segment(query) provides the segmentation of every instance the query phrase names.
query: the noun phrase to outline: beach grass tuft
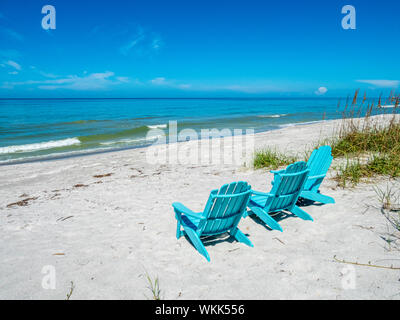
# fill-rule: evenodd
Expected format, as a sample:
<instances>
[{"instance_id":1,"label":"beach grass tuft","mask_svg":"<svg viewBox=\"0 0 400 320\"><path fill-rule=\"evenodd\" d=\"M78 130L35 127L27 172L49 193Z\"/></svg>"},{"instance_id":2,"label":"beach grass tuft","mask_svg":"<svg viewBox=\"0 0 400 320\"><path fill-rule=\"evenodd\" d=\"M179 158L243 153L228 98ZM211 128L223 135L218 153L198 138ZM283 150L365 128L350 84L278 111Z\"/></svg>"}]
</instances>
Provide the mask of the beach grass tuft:
<instances>
[{"instance_id":1,"label":"beach grass tuft","mask_svg":"<svg viewBox=\"0 0 400 320\"><path fill-rule=\"evenodd\" d=\"M382 108L382 97L378 100L380 101L376 106L372 103L364 106L366 99L365 94L361 105L356 106L358 91L356 92L351 106L346 105L341 124L334 138L328 139L325 143L330 144L332 148L332 154L334 158L340 158L345 159L345 163L341 165L337 168L336 180L341 187L355 186L360 182L377 175L384 175L394 178L400 176L400 119L397 114L399 105L399 96L392 96L387 99L390 103L395 102L392 108L388 109L392 115L388 124L370 116L374 114L388 114L386 110Z\"/></svg>"},{"instance_id":2,"label":"beach grass tuft","mask_svg":"<svg viewBox=\"0 0 400 320\"><path fill-rule=\"evenodd\" d=\"M276 150L276 149L267 148L265 149L259 150L255 152L254 161L254 168L256 169L265 168L275 170L280 167L285 166L297 161L297 158L293 156L287 155Z\"/></svg>"},{"instance_id":3,"label":"beach grass tuft","mask_svg":"<svg viewBox=\"0 0 400 320\"><path fill-rule=\"evenodd\" d=\"M161 300L160 294L161 296L161 291L159 285L159 280L157 276L154 281L152 279L148 273L146 273L146 278L149 284L147 288L151 291L153 300Z\"/></svg>"},{"instance_id":4,"label":"beach grass tuft","mask_svg":"<svg viewBox=\"0 0 400 320\"><path fill-rule=\"evenodd\" d=\"M362 164L357 158L355 161L347 158L345 164L342 164L336 167L337 172L334 178L338 186L344 188L349 187L353 187L359 183L363 178L370 177L368 170L367 171L364 164Z\"/></svg>"},{"instance_id":5,"label":"beach grass tuft","mask_svg":"<svg viewBox=\"0 0 400 320\"><path fill-rule=\"evenodd\" d=\"M377 186L374 186L373 188L376 194L382 209L384 210L388 210L394 212L400 212L400 192L396 186L387 184L385 188L381 188ZM396 228L399 230L400 232L400 228ZM400 223L400 218L399 221Z\"/></svg>"},{"instance_id":6,"label":"beach grass tuft","mask_svg":"<svg viewBox=\"0 0 400 320\"><path fill-rule=\"evenodd\" d=\"M376 194L381 207L381 211L391 226L393 228L388 227L388 232L380 237L388 244L388 249L391 250L395 249L400 250L400 192L396 184L387 184L385 188L381 188L377 186L374 186L374 190Z\"/></svg>"},{"instance_id":7,"label":"beach grass tuft","mask_svg":"<svg viewBox=\"0 0 400 320\"><path fill-rule=\"evenodd\" d=\"M73 282L74 281L71 281L71 285L69 293L66 295L66 299L64 300L70 300L70 296L71 297L73 292L75 288L75 286Z\"/></svg>"}]
</instances>

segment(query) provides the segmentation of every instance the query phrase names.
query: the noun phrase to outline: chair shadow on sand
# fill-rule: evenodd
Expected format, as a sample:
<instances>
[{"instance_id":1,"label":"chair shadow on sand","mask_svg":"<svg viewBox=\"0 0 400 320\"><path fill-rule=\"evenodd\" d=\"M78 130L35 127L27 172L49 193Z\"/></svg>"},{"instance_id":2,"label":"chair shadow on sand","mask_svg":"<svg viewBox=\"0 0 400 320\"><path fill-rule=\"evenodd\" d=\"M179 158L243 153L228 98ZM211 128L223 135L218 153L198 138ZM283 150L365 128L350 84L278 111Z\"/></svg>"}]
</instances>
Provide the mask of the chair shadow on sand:
<instances>
[{"instance_id":1,"label":"chair shadow on sand","mask_svg":"<svg viewBox=\"0 0 400 320\"><path fill-rule=\"evenodd\" d=\"M202 242L205 247L212 247L221 243L237 243L238 241L231 235L227 232L222 234L216 235L200 237ZM186 235L185 236L186 240L188 240L191 245L196 249L195 245L191 242L190 238ZM247 237L250 237L250 234L246 233L243 234Z\"/></svg>"},{"instance_id":2,"label":"chair shadow on sand","mask_svg":"<svg viewBox=\"0 0 400 320\"><path fill-rule=\"evenodd\" d=\"M299 218L299 217L292 213L285 211L281 211L271 215L274 219L278 223L286 219L291 218ZM327 204L316 202L311 200L305 199L298 199L297 203L295 204L299 207L306 207L304 208L315 206L320 207L325 205ZM265 227L267 230L271 231L274 230L267 225L256 215L249 215L250 218L256 223Z\"/></svg>"},{"instance_id":3,"label":"chair shadow on sand","mask_svg":"<svg viewBox=\"0 0 400 320\"><path fill-rule=\"evenodd\" d=\"M288 218L295 217L297 216L293 214L286 212L282 211L280 212L279 212L275 215L273 217L278 223ZM266 228L267 230L271 231L275 230L270 227L256 215L249 215L250 218L256 223Z\"/></svg>"}]
</instances>

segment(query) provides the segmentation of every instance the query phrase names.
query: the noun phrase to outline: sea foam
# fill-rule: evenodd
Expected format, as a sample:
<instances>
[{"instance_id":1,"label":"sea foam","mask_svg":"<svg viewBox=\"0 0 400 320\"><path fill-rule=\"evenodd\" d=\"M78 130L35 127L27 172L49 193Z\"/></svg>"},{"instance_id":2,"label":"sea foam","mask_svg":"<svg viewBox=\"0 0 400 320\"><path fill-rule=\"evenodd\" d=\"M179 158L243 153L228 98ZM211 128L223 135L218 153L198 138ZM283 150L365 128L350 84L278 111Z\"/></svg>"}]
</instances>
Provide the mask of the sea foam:
<instances>
[{"instance_id":1,"label":"sea foam","mask_svg":"<svg viewBox=\"0 0 400 320\"><path fill-rule=\"evenodd\" d=\"M21 145L17 145L4 147L0 147L0 154L19 153L32 152L36 151L49 149L61 147L76 145L81 143L79 139L77 138L68 138L66 139L37 143Z\"/></svg>"},{"instance_id":2,"label":"sea foam","mask_svg":"<svg viewBox=\"0 0 400 320\"><path fill-rule=\"evenodd\" d=\"M275 114L271 115L259 115L256 117L263 118L278 118L283 117L288 115L286 114Z\"/></svg>"},{"instance_id":3,"label":"sea foam","mask_svg":"<svg viewBox=\"0 0 400 320\"><path fill-rule=\"evenodd\" d=\"M160 124L158 125L148 125L147 127L150 129L159 129L157 128L162 129L167 128L167 124Z\"/></svg>"},{"instance_id":4,"label":"sea foam","mask_svg":"<svg viewBox=\"0 0 400 320\"><path fill-rule=\"evenodd\" d=\"M163 135L155 135L153 136L146 137L133 139L112 140L114 141L101 142L100 145L110 145L129 144L143 142L155 142L153 141L163 137Z\"/></svg>"}]
</instances>

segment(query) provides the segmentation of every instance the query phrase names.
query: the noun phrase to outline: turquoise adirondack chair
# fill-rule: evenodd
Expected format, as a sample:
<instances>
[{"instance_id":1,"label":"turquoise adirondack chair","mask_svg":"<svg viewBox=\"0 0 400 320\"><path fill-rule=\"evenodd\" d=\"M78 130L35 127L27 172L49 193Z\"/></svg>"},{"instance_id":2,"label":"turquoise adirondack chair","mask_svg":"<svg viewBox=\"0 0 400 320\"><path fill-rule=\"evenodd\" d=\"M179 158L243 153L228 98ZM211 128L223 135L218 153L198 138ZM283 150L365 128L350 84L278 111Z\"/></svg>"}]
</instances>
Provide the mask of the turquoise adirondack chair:
<instances>
[{"instance_id":1,"label":"turquoise adirondack chair","mask_svg":"<svg viewBox=\"0 0 400 320\"><path fill-rule=\"evenodd\" d=\"M326 204L331 203L335 203L335 200L333 198L326 195L322 195L319 191L320 186L324 179L332 162L333 158L331 154L331 146L321 146L320 148L313 151L307 163L307 167L309 168L310 172L306 182L303 190L300 195L300 198L306 199L319 202Z\"/></svg>"},{"instance_id":2,"label":"turquoise adirondack chair","mask_svg":"<svg viewBox=\"0 0 400 320\"><path fill-rule=\"evenodd\" d=\"M289 165L285 170L275 171L274 181L271 191L267 193L252 190L248 206L252 213L259 217L262 221L272 229L282 231L282 228L276 220L271 217L283 211L288 211L305 220L309 220L313 221L313 218L307 213L298 207L296 203L308 178L309 170L305 162L296 162L296 163ZM248 212L244 215L247 216Z\"/></svg>"},{"instance_id":3,"label":"turquoise adirondack chair","mask_svg":"<svg viewBox=\"0 0 400 320\"><path fill-rule=\"evenodd\" d=\"M176 202L172 204L175 212L175 216L177 220L177 231L176 236L178 240L182 235L187 235L196 249L210 262L210 257L201 240L201 237L223 234L227 232L238 241L253 247L251 242L237 227L239 222L246 210L251 190L251 186L246 183L241 181L223 185L220 189L212 190L205 207L204 211L200 213L196 213L185 207L183 204Z\"/></svg>"}]
</instances>

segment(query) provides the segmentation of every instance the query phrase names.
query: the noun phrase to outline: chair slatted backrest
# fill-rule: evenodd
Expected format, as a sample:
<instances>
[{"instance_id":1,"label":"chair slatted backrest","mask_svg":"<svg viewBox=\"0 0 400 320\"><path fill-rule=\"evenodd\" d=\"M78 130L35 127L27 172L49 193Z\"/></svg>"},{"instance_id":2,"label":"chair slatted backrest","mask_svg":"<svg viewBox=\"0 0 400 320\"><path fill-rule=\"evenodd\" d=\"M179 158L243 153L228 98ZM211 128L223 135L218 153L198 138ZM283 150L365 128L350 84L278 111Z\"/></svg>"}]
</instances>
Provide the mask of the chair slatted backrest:
<instances>
[{"instance_id":1,"label":"chair slatted backrest","mask_svg":"<svg viewBox=\"0 0 400 320\"><path fill-rule=\"evenodd\" d=\"M321 146L320 148L313 151L307 163L308 168L310 169L309 177L322 175L326 175L332 162L333 158L331 152L331 146ZM310 179L310 180L306 182L304 189L312 191L318 191L319 187L324 179L322 178L315 180Z\"/></svg>"},{"instance_id":2,"label":"chair slatted backrest","mask_svg":"<svg viewBox=\"0 0 400 320\"><path fill-rule=\"evenodd\" d=\"M246 209L250 195L251 187L245 182L241 181L223 185L219 190L212 190L204 211L203 216L207 218L203 223L203 225L199 227L201 235L214 235L223 233L236 227Z\"/></svg>"},{"instance_id":3,"label":"chair slatted backrest","mask_svg":"<svg viewBox=\"0 0 400 320\"><path fill-rule=\"evenodd\" d=\"M266 203L265 207L270 212L275 212L288 209L295 205L302 190L306 181L309 171L305 162L296 162L296 163L289 165L286 170L276 174L274 184L272 189L270 193L273 197L269 197Z\"/></svg>"}]
</instances>

